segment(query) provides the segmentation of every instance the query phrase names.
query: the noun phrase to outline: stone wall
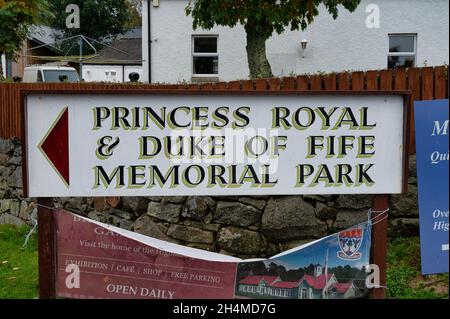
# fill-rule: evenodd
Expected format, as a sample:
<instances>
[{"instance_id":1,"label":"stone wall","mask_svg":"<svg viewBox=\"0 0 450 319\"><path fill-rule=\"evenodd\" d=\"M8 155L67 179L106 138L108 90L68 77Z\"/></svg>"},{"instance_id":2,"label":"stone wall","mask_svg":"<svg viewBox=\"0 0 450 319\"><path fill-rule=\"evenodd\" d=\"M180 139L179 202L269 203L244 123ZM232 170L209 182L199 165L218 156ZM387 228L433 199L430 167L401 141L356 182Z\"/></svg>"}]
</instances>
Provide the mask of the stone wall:
<instances>
[{"instance_id":1,"label":"stone wall","mask_svg":"<svg viewBox=\"0 0 450 319\"><path fill-rule=\"evenodd\" d=\"M156 197L62 198L56 199L56 205L93 219L174 243L246 258L255 257L266 257L367 220L367 212L371 205L370 196L363 195L353 196L333 196L262 196L244 197L232 196L210 197L199 196L189 197ZM21 198L22 187L21 146L18 140L0 140L0 224L9 224L22 225L31 223L30 215L35 205L34 200ZM389 224L389 236L409 236L418 234L417 182L415 164L415 157L410 157L409 192L405 195L396 195L391 197Z\"/></svg>"}]
</instances>

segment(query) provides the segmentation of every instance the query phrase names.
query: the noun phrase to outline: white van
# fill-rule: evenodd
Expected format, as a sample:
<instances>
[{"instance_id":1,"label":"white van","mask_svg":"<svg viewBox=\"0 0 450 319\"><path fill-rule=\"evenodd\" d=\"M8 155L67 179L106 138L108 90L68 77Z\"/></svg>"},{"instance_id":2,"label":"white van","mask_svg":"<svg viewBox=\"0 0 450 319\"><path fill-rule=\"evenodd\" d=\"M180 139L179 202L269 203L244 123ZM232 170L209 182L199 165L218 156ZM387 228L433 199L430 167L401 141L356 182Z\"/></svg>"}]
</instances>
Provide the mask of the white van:
<instances>
[{"instance_id":1,"label":"white van","mask_svg":"<svg viewBox=\"0 0 450 319\"><path fill-rule=\"evenodd\" d=\"M23 82L26 83L49 82L80 82L79 76L76 70L72 67L61 66L55 65L36 65L34 66L29 66L24 68Z\"/></svg>"}]
</instances>

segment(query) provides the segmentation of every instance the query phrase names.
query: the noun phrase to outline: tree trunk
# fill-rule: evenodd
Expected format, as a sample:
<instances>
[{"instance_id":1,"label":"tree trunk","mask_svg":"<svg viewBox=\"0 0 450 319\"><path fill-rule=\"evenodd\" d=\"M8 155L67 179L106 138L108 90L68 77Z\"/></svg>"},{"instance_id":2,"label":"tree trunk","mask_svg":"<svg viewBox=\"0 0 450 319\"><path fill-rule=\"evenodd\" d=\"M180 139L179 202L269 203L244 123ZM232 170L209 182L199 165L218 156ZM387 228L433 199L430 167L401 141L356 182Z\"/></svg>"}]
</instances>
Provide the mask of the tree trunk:
<instances>
[{"instance_id":1,"label":"tree trunk","mask_svg":"<svg viewBox=\"0 0 450 319\"><path fill-rule=\"evenodd\" d=\"M247 44L246 48L247 50L247 56L251 79L264 78L268 78L273 77L271 67L266 55L266 41L269 37L267 35L257 32L256 28L252 27L247 24L246 26Z\"/></svg>"}]
</instances>

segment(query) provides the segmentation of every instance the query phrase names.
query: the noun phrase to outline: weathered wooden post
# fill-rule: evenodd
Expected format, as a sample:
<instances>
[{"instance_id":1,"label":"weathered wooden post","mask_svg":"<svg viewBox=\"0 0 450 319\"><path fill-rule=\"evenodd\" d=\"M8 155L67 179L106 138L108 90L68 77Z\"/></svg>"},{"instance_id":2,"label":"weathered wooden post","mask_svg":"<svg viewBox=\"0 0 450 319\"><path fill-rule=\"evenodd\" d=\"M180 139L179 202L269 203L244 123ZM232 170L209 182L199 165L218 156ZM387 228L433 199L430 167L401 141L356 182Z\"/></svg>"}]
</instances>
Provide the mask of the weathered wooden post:
<instances>
[{"instance_id":1,"label":"weathered wooden post","mask_svg":"<svg viewBox=\"0 0 450 319\"><path fill-rule=\"evenodd\" d=\"M379 287L373 289L371 297L377 299L384 299L386 296L386 271L387 267L386 263L387 253L387 233L388 217L389 199L389 195L374 195L372 198L372 209L373 213L372 218L373 225L372 232L372 248L371 246L372 263L378 265L380 272L380 278Z\"/></svg>"},{"instance_id":2,"label":"weathered wooden post","mask_svg":"<svg viewBox=\"0 0 450 319\"><path fill-rule=\"evenodd\" d=\"M52 299L56 298L56 225L54 217L53 202L53 198L37 198L38 210L38 236L39 258L39 297L42 299Z\"/></svg>"},{"instance_id":3,"label":"weathered wooden post","mask_svg":"<svg viewBox=\"0 0 450 319\"><path fill-rule=\"evenodd\" d=\"M56 290L56 268L57 264L56 245L56 228L53 197L37 197L37 204L38 237L39 287L39 297L42 299L55 299L57 295ZM27 123L28 119L26 109L26 93L20 91L22 118L21 116L22 132L22 164L23 186L23 196L28 198L29 194L28 163L29 165L28 152L28 128Z\"/></svg>"}]
</instances>

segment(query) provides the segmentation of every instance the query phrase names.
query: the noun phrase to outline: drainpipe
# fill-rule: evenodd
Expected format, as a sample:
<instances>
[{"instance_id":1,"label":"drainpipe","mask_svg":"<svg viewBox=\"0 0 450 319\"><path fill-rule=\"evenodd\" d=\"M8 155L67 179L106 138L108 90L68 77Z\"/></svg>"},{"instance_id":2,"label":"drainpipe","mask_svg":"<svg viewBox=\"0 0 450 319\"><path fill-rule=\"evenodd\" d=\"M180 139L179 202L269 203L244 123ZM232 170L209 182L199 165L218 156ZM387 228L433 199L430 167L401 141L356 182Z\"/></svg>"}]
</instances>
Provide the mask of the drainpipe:
<instances>
[{"instance_id":1,"label":"drainpipe","mask_svg":"<svg viewBox=\"0 0 450 319\"><path fill-rule=\"evenodd\" d=\"M147 0L148 2L148 9L147 7L148 13L147 11L148 18L147 23L148 21L148 79L149 83L152 83L152 69L151 64L152 60L151 51L152 53L151 46L152 42L151 31L151 0Z\"/></svg>"}]
</instances>

